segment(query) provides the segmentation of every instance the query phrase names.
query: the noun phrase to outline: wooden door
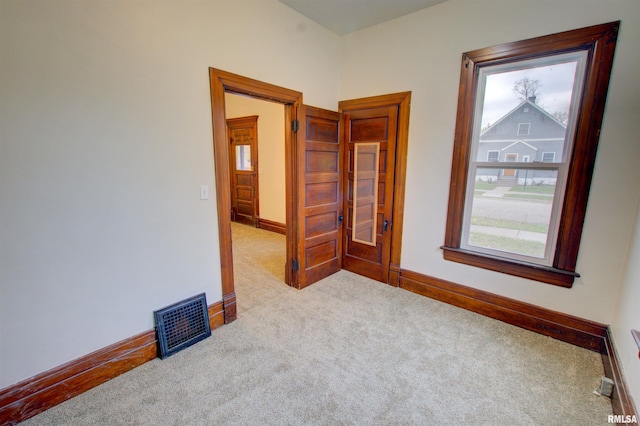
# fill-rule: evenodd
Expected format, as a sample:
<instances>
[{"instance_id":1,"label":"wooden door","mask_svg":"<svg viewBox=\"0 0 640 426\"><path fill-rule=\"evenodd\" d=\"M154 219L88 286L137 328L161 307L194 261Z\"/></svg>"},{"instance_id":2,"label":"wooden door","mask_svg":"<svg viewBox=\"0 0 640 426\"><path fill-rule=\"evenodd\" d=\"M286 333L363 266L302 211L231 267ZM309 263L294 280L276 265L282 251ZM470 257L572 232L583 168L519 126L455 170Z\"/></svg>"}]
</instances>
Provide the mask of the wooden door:
<instances>
[{"instance_id":1,"label":"wooden door","mask_svg":"<svg viewBox=\"0 0 640 426\"><path fill-rule=\"evenodd\" d=\"M344 193L345 228L344 237L343 268L385 283L389 283L389 270L392 238L395 164L398 122L398 105L343 111L343 122L345 146Z\"/></svg>"},{"instance_id":2,"label":"wooden door","mask_svg":"<svg viewBox=\"0 0 640 426\"><path fill-rule=\"evenodd\" d=\"M227 121L229 148L229 162L231 193L231 220L255 226L258 215L259 203L258 183L257 122L258 116L251 116L229 119Z\"/></svg>"},{"instance_id":3,"label":"wooden door","mask_svg":"<svg viewBox=\"0 0 640 426\"><path fill-rule=\"evenodd\" d=\"M340 118L339 113L302 105L299 114L299 124L297 148L298 221L298 237L297 258L293 264L295 286L299 288L305 287L340 270L341 266L342 246L341 232L342 228L342 145L340 139Z\"/></svg>"},{"instance_id":4,"label":"wooden door","mask_svg":"<svg viewBox=\"0 0 640 426\"><path fill-rule=\"evenodd\" d=\"M505 162L517 162L518 160L518 154L516 153L508 153L506 154L505 155ZM506 177L515 177L516 172L515 169L503 169L503 176Z\"/></svg>"}]
</instances>

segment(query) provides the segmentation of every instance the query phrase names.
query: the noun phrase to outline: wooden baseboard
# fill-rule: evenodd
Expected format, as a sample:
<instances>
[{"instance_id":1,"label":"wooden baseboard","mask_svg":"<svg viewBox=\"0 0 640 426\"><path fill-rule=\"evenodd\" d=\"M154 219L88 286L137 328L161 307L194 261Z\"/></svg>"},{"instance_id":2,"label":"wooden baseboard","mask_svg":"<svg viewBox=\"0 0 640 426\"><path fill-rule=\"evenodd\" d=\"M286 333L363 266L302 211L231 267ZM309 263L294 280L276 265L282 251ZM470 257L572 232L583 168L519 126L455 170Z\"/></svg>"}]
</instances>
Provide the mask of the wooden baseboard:
<instances>
[{"instance_id":1,"label":"wooden baseboard","mask_svg":"<svg viewBox=\"0 0 640 426\"><path fill-rule=\"evenodd\" d=\"M236 299L235 291L231 292L223 295L222 307L223 311L224 323L227 324L233 322L237 318Z\"/></svg>"},{"instance_id":2,"label":"wooden baseboard","mask_svg":"<svg viewBox=\"0 0 640 426\"><path fill-rule=\"evenodd\" d=\"M150 330L109 346L18 383L0 391L0 425L14 425L103 383L112 379L155 358L158 352L155 330ZM224 324L224 315L222 301L208 306L210 326L214 329Z\"/></svg>"},{"instance_id":3,"label":"wooden baseboard","mask_svg":"<svg viewBox=\"0 0 640 426\"><path fill-rule=\"evenodd\" d=\"M215 303L208 306L208 313L210 322L210 326L211 330L213 330L225 324L224 317L224 308L223 303L224 302L220 301Z\"/></svg>"},{"instance_id":4,"label":"wooden baseboard","mask_svg":"<svg viewBox=\"0 0 640 426\"><path fill-rule=\"evenodd\" d=\"M401 270L400 279L400 287L413 292L481 314L514 325L585 348L602 353L604 348L607 329L605 325L544 308L451 282L406 270Z\"/></svg>"},{"instance_id":5,"label":"wooden baseboard","mask_svg":"<svg viewBox=\"0 0 640 426\"><path fill-rule=\"evenodd\" d=\"M608 326L562 313L447 281L406 270L400 270L400 287L415 293L463 308L477 313L585 348L601 353L605 376L614 380L614 393L611 398L613 414L638 417L635 407L626 387Z\"/></svg>"},{"instance_id":6,"label":"wooden baseboard","mask_svg":"<svg viewBox=\"0 0 640 426\"><path fill-rule=\"evenodd\" d=\"M605 341L605 347L602 353L602 359L605 372L605 376L613 380L614 382L613 394L611 398L613 411L614 414L627 416L634 416L638 419L638 413L628 392L627 388L620 366L621 365L616 352L611 335L611 331L608 326Z\"/></svg>"},{"instance_id":7,"label":"wooden baseboard","mask_svg":"<svg viewBox=\"0 0 640 426\"><path fill-rule=\"evenodd\" d=\"M257 226L258 228L278 233L286 236L286 224L259 218L257 221Z\"/></svg>"}]
</instances>

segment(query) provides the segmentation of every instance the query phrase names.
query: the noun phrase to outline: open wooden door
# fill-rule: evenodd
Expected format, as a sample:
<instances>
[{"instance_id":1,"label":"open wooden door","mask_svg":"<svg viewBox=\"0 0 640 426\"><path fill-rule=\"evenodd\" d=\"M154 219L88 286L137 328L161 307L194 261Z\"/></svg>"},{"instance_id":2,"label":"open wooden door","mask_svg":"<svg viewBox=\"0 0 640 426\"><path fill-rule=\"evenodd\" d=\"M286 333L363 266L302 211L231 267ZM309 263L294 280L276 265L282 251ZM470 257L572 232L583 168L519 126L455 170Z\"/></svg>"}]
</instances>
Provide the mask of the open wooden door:
<instances>
[{"instance_id":1,"label":"open wooden door","mask_svg":"<svg viewBox=\"0 0 640 426\"><path fill-rule=\"evenodd\" d=\"M347 151L345 162L347 166L344 172L345 185L344 200L347 221L344 236L344 249L343 268L385 283L389 283L389 274L391 251L394 204L396 149L398 118L398 107L393 105L374 108L355 109L343 112L344 137Z\"/></svg>"},{"instance_id":2,"label":"open wooden door","mask_svg":"<svg viewBox=\"0 0 640 426\"><path fill-rule=\"evenodd\" d=\"M303 105L299 109L299 128L297 134L297 172L298 201L297 218L298 222L297 257L293 263L294 287L303 288L340 270L342 266L342 240L341 236L342 224L342 161L343 151L340 134L340 117L339 113Z\"/></svg>"}]
</instances>

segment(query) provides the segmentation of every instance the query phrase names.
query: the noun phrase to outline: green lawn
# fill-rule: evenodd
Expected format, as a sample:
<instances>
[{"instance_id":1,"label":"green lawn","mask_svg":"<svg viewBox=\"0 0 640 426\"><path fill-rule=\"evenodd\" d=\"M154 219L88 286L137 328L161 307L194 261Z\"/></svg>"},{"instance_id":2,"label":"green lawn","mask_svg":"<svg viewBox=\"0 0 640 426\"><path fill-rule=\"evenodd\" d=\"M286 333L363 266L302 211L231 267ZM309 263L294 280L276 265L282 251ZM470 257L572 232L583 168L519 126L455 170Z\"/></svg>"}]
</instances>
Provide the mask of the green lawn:
<instances>
[{"instance_id":1,"label":"green lawn","mask_svg":"<svg viewBox=\"0 0 640 426\"><path fill-rule=\"evenodd\" d=\"M492 183L480 181L476 181L475 183L474 190L489 191L494 189L498 186L494 183Z\"/></svg>"},{"instance_id":2,"label":"green lawn","mask_svg":"<svg viewBox=\"0 0 640 426\"><path fill-rule=\"evenodd\" d=\"M469 244L480 247L520 254L541 258L544 256L545 245L541 243L537 242L516 239L479 233L469 233Z\"/></svg>"},{"instance_id":3,"label":"green lawn","mask_svg":"<svg viewBox=\"0 0 640 426\"><path fill-rule=\"evenodd\" d=\"M527 194L521 194L517 193L511 194L508 193L503 195L503 198L519 199L528 200L545 201L549 201L549 202L553 201L553 195L547 195L535 193Z\"/></svg>"},{"instance_id":4,"label":"green lawn","mask_svg":"<svg viewBox=\"0 0 640 426\"><path fill-rule=\"evenodd\" d=\"M505 229L512 229L542 233L546 234L548 231L548 224L540 224L517 221L474 216L471 219L471 224Z\"/></svg>"}]
</instances>

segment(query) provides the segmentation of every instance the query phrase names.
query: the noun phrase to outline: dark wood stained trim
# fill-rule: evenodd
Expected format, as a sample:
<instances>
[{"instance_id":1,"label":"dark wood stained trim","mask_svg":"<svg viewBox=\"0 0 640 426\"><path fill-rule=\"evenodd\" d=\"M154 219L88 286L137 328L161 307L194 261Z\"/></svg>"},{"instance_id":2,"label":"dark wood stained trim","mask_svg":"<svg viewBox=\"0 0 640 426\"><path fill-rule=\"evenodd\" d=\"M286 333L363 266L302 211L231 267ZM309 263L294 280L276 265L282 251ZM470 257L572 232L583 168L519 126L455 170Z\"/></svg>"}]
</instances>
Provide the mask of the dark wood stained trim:
<instances>
[{"instance_id":1,"label":"dark wood stained trim","mask_svg":"<svg viewBox=\"0 0 640 426\"><path fill-rule=\"evenodd\" d=\"M400 275L400 287L410 291L496 319L594 351L602 352L607 329L605 325L509 298L403 269Z\"/></svg>"},{"instance_id":2,"label":"dark wood stained trim","mask_svg":"<svg viewBox=\"0 0 640 426\"><path fill-rule=\"evenodd\" d=\"M285 140L286 213L287 259L285 278L287 284L295 287L297 276L291 270L292 261L297 252L296 240L298 228L296 206L297 195L295 178L296 174L296 136L289 124L298 117L298 109L302 102L302 93L217 69L209 68L212 116L214 161L220 255L222 290L226 322L233 321L236 317L232 246L230 213L231 209L231 200L229 176L228 151L226 132L225 97L226 92L243 95L284 104L284 120L286 125Z\"/></svg>"},{"instance_id":3,"label":"dark wood stained trim","mask_svg":"<svg viewBox=\"0 0 640 426\"><path fill-rule=\"evenodd\" d=\"M215 303L208 306L208 312L211 331L225 324L224 317L224 308L223 303L224 302L220 301Z\"/></svg>"},{"instance_id":4,"label":"dark wood stained trim","mask_svg":"<svg viewBox=\"0 0 640 426\"><path fill-rule=\"evenodd\" d=\"M258 218L257 225L258 228L278 233L286 236L286 226L285 224L260 218Z\"/></svg>"},{"instance_id":5,"label":"dark wood stained trim","mask_svg":"<svg viewBox=\"0 0 640 426\"><path fill-rule=\"evenodd\" d=\"M389 269L389 277L388 284L394 287L399 287L400 283L400 273L401 271L400 266L394 263L391 263Z\"/></svg>"},{"instance_id":6,"label":"dark wood stained trim","mask_svg":"<svg viewBox=\"0 0 640 426\"><path fill-rule=\"evenodd\" d=\"M490 255L457 248L442 246L443 254L444 259L456 262L479 267L507 274L539 281L567 288L571 288L575 277L581 276L577 273L567 271L545 266L503 259Z\"/></svg>"},{"instance_id":7,"label":"dark wood stained trim","mask_svg":"<svg viewBox=\"0 0 640 426\"><path fill-rule=\"evenodd\" d=\"M121 341L42 373L0 391L0 425L17 424L67 400L156 358L158 351L155 330L150 330ZM209 318L212 330L223 325L222 301L208 306Z\"/></svg>"},{"instance_id":8,"label":"dark wood stained trim","mask_svg":"<svg viewBox=\"0 0 640 426\"><path fill-rule=\"evenodd\" d=\"M610 328L606 328L605 344L602 353L602 359L606 377L611 378L614 382L613 394L611 398L613 413L617 415L629 415L638 417L638 413L634 405L633 401L628 393L626 384L621 371L621 364L614 346Z\"/></svg>"},{"instance_id":9,"label":"dark wood stained trim","mask_svg":"<svg viewBox=\"0 0 640 426\"><path fill-rule=\"evenodd\" d=\"M224 323L226 324L232 322L237 318L236 299L235 291L231 292L223 295L223 299Z\"/></svg>"}]
</instances>

